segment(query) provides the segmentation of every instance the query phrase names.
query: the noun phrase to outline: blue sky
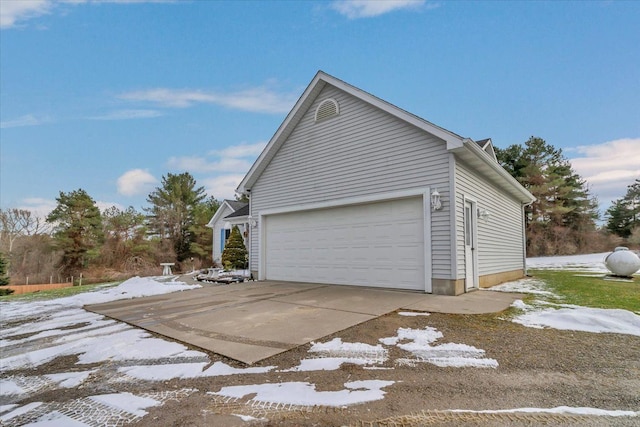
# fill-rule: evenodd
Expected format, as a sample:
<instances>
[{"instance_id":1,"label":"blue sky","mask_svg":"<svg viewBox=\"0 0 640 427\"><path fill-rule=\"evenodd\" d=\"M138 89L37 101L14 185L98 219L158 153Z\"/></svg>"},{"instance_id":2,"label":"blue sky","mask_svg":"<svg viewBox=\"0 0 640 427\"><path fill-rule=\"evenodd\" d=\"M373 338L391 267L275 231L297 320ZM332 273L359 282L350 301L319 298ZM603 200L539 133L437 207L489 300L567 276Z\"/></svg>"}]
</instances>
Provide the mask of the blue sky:
<instances>
[{"instance_id":1,"label":"blue sky","mask_svg":"<svg viewBox=\"0 0 640 427\"><path fill-rule=\"evenodd\" d=\"M589 1L585 2L345 1L224 2L220 1L71 0L0 0L0 208L19 207L43 213L54 207L59 191L86 190L100 205L142 208L164 174L189 171L214 198L233 198L233 190L317 71L324 71L462 136L478 139L490 137L498 148L525 141L533 134L560 148L599 198L605 209L640 173L640 2Z\"/></svg>"}]
</instances>

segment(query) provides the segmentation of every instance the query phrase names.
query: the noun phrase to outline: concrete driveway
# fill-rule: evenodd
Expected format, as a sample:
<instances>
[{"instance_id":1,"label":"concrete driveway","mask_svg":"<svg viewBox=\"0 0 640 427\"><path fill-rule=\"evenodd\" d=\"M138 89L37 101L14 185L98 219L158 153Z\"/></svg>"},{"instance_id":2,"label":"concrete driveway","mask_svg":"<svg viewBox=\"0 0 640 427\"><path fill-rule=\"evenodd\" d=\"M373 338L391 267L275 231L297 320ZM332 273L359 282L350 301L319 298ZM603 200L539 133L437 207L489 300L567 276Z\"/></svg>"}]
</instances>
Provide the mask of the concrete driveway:
<instances>
[{"instance_id":1,"label":"concrete driveway","mask_svg":"<svg viewBox=\"0 0 640 427\"><path fill-rule=\"evenodd\" d=\"M399 309L424 311L473 314L502 311L522 295L487 291L479 291L455 297L438 296L408 291L398 291L373 288L301 283L264 281L230 285L204 285L199 289L164 295L86 306L87 310L205 349L248 364L252 364L280 353Z\"/></svg>"}]
</instances>

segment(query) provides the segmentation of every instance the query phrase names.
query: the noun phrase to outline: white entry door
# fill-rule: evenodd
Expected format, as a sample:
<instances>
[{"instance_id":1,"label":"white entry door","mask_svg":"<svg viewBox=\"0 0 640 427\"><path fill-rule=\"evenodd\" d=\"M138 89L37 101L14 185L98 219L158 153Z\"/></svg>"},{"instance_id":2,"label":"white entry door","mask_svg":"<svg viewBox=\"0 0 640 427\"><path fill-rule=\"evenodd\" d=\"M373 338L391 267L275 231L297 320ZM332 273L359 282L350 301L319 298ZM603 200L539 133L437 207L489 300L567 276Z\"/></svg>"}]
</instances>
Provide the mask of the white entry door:
<instances>
[{"instance_id":1,"label":"white entry door","mask_svg":"<svg viewBox=\"0 0 640 427\"><path fill-rule=\"evenodd\" d=\"M266 218L265 279L278 280L421 290L425 288L424 213L422 197L410 198L323 209L271 215Z\"/></svg>"},{"instance_id":2,"label":"white entry door","mask_svg":"<svg viewBox=\"0 0 640 427\"><path fill-rule=\"evenodd\" d=\"M464 207L465 261L465 291L478 287L477 274L477 270L475 252L477 250L476 243L476 225L475 204L471 201L465 199Z\"/></svg>"}]
</instances>

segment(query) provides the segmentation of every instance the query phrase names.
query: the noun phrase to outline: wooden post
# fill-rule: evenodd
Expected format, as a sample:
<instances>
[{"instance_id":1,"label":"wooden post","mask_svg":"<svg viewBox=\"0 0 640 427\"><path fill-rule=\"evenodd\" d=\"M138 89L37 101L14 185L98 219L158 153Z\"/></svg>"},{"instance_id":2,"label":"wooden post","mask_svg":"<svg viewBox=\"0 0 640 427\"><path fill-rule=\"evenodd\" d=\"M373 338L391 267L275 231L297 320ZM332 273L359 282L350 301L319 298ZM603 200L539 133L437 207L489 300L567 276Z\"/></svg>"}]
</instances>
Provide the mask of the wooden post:
<instances>
[{"instance_id":1,"label":"wooden post","mask_svg":"<svg viewBox=\"0 0 640 427\"><path fill-rule=\"evenodd\" d=\"M73 287L74 285L74 278L75 277L71 276L71 283Z\"/></svg>"},{"instance_id":2,"label":"wooden post","mask_svg":"<svg viewBox=\"0 0 640 427\"><path fill-rule=\"evenodd\" d=\"M26 276L26 285L30 284L29 283L29 276Z\"/></svg>"},{"instance_id":3,"label":"wooden post","mask_svg":"<svg viewBox=\"0 0 640 427\"><path fill-rule=\"evenodd\" d=\"M53 277L54 276L50 275L50 284L54 283L53 282Z\"/></svg>"},{"instance_id":4,"label":"wooden post","mask_svg":"<svg viewBox=\"0 0 640 427\"><path fill-rule=\"evenodd\" d=\"M82 274L84 273L80 273L79 284L79 286L82 286Z\"/></svg>"}]
</instances>

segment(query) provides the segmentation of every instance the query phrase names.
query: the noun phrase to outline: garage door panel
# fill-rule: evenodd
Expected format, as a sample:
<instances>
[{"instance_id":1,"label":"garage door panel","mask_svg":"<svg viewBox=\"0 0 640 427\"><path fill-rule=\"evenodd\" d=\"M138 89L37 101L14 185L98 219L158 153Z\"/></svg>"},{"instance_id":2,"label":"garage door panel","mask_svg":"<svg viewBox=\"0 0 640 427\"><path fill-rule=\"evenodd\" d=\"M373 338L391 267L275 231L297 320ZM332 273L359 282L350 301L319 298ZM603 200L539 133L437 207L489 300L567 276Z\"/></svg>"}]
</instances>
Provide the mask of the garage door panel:
<instances>
[{"instance_id":1,"label":"garage door panel","mask_svg":"<svg viewBox=\"0 0 640 427\"><path fill-rule=\"evenodd\" d=\"M353 206L268 216L266 223L265 262L267 279L414 289L424 289L423 198L413 198Z\"/></svg>"}]
</instances>

